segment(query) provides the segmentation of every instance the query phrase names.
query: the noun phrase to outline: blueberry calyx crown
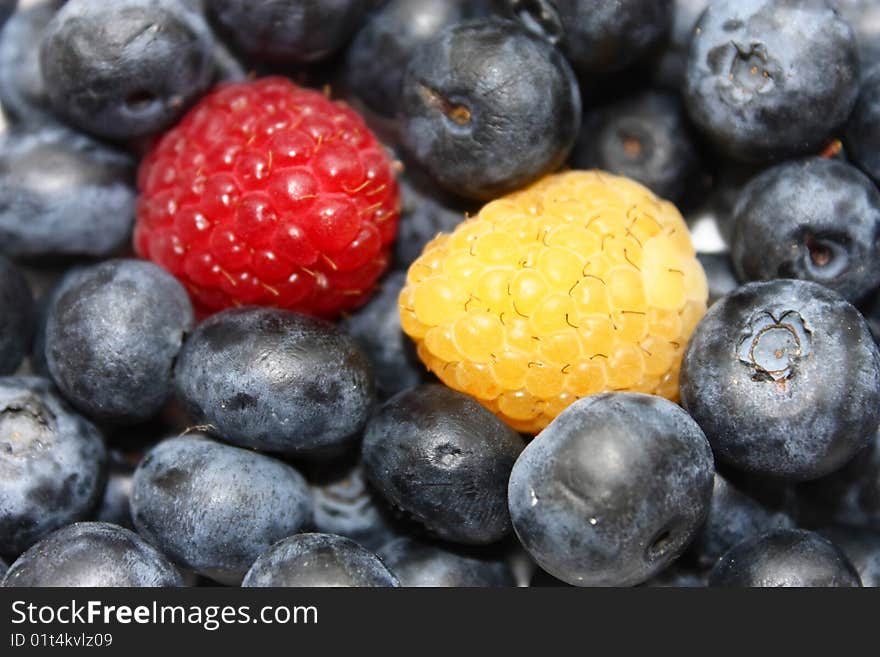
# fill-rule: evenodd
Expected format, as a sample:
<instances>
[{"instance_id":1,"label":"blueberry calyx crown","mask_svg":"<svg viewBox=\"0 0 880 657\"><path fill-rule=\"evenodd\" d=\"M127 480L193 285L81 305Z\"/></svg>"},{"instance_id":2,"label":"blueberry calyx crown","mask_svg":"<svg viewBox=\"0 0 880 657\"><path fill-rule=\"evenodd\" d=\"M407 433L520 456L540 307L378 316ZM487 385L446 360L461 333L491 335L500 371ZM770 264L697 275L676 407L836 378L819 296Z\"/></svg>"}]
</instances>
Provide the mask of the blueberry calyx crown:
<instances>
[{"instance_id":1,"label":"blueberry calyx crown","mask_svg":"<svg viewBox=\"0 0 880 657\"><path fill-rule=\"evenodd\" d=\"M771 380L777 382L791 377L795 365L800 358L808 356L812 352L811 333L807 328L803 319L797 311L790 310L783 313L778 319L770 311L762 311L751 320L747 334L739 342L736 352L739 359L756 369L756 380L767 377Z\"/></svg>"}]
</instances>

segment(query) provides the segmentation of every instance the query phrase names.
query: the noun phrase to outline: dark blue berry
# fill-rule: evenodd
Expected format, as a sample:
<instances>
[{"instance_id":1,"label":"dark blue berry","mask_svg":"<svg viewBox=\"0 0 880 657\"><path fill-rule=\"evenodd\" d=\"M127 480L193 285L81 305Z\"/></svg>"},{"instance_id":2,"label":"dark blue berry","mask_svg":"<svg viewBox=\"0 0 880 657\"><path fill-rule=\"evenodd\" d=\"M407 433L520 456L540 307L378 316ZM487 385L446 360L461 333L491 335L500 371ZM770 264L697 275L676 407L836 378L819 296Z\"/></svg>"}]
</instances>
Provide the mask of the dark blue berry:
<instances>
[{"instance_id":1,"label":"dark blue berry","mask_svg":"<svg viewBox=\"0 0 880 657\"><path fill-rule=\"evenodd\" d=\"M12 374L18 369L30 347L35 324L36 312L30 288L23 274L7 259L0 255L0 376Z\"/></svg>"},{"instance_id":2,"label":"dark blue berry","mask_svg":"<svg viewBox=\"0 0 880 657\"><path fill-rule=\"evenodd\" d=\"M47 90L40 70L39 53L41 40L46 27L64 0L44 0L26 8L21 8L11 16L0 34L0 100L4 114L13 122L39 125L54 121Z\"/></svg>"},{"instance_id":3,"label":"dark blue berry","mask_svg":"<svg viewBox=\"0 0 880 657\"><path fill-rule=\"evenodd\" d=\"M846 121L856 101L860 75L858 50L852 29L824 1L792 2L788 0L719 0L711 3L699 22L691 44L685 93L686 104L693 120L720 149L736 158L757 161L806 154L821 149Z\"/></svg>"},{"instance_id":4,"label":"dark blue berry","mask_svg":"<svg viewBox=\"0 0 880 657\"><path fill-rule=\"evenodd\" d=\"M488 19L451 25L426 44L411 59L403 81L401 139L411 158L421 166L439 185L460 196L488 200L521 187L561 166L571 150L578 132L581 110L580 94L572 70L558 50L512 21Z\"/></svg>"},{"instance_id":5,"label":"dark blue berry","mask_svg":"<svg viewBox=\"0 0 880 657\"><path fill-rule=\"evenodd\" d=\"M270 451L318 456L325 455L351 444L365 425L374 402L374 382L369 362L350 337L329 323L287 311L265 308L245 308L225 311L213 316L197 327L182 349L175 368L175 383L178 395L194 421L222 439L246 447Z\"/></svg>"},{"instance_id":6,"label":"dark blue berry","mask_svg":"<svg viewBox=\"0 0 880 657\"><path fill-rule=\"evenodd\" d=\"M745 539L762 534L770 530L794 527L794 520L786 514L770 510L732 485L728 480L716 473L711 501L707 518L689 550L694 556L700 567L709 568L727 551Z\"/></svg>"},{"instance_id":7,"label":"dark blue berry","mask_svg":"<svg viewBox=\"0 0 880 657\"><path fill-rule=\"evenodd\" d=\"M363 464L368 478L387 501L439 538L463 544L487 544L503 538L511 529L507 508L507 483L511 469L524 445L521 437L485 408L469 397L437 384L428 384L398 394L383 405L368 424L363 441Z\"/></svg>"},{"instance_id":8,"label":"dark blue berry","mask_svg":"<svg viewBox=\"0 0 880 657\"><path fill-rule=\"evenodd\" d=\"M406 272L393 272L382 281L380 289L367 305L345 320L343 327L354 339L371 363L376 382L376 388L380 399L386 399L401 391L419 384L426 378L426 370L417 357L413 343L401 330L398 297L406 281Z\"/></svg>"},{"instance_id":9,"label":"dark blue berry","mask_svg":"<svg viewBox=\"0 0 880 657\"><path fill-rule=\"evenodd\" d=\"M88 516L99 500L105 478L106 453L102 437L94 426L71 410L53 390L49 382L41 378L0 378L0 470L4 474L0 479L0 555L16 556L47 534L65 525Z\"/></svg>"},{"instance_id":10,"label":"dark blue berry","mask_svg":"<svg viewBox=\"0 0 880 657\"><path fill-rule=\"evenodd\" d=\"M659 47L667 37L672 18L672 0L618 0L611 2L600 0L506 0L509 9L525 26L559 45L578 73L586 75L604 74L619 71L632 65Z\"/></svg>"},{"instance_id":11,"label":"dark blue berry","mask_svg":"<svg viewBox=\"0 0 880 657\"><path fill-rule=\"evenodd\" d=\"M856 527L839 525L822 529L818 533L838 546L852 564L859 575L863 587L880 587L880 531Z\"/></svg>"},{"instance_id":12,"label":"dark blue berry","mask_svg":"<svg viewBox=\"0 0 880 657\"><path fill-rule=\"evenodd\" d=\"M708 512L713 482L713 458L708 442L697 424L675 404L661 398L637 393L605 393L578 400L561 414L525 448L510 476L509 495L510 512L516 535L541 568L563 581L578 586L625 586L643 583L676 559L693 538Z\"/></svg>"},{"instance_id":13,"label":"dark blue berry","mask_svg":"<svg viewBox=\"0 0 880 657\"><path fill-rule=\"evenodd\" d=\"M681 104L675 95L649 91L635 97L616 102L585 113L579 137L571 158L572 166L581 169L599 169L630 178L645 185L661 198L678 201L692 183L697 172L698 156L696 146L690 134Z\"/></svg>"},{"instance_id":14,"label":"dark blue berry","mask_svg":"<svg viewBox=\"0 0 880 657\"><path fill-rule=\"evenodd\" d=\"M728 253L698 253L697 257L706 275L709 291L709 305L713 304L724 296L732 292L739 286L739 282L734 271L732 262Z\"/></svg>"},{"instance_id":15,"label":"dark blue berry","mask_svg":"<svg viewBox=\"0 0 880 657\"><path fill-rule=\"evenodd\" d=\"M713 305L694 332L684 355L680 380L683 405L703 429L720 461L753 474L795 481L815 479L840 467L873 439L880 419L880 353L861 314L837 293L811 282L792 279L747 284Z\"/></svg>"},{"instance_id":16,"label":"dark blue berry","mask_svg":"<svg viewBox=\"0 0 880 657\"><path fill-rule=\"evenodd\" d=\"M134 466L126 459L125 455L117 450L111 450L109 454L109 466L107 480L102 498L93 517L98 521L114 524L129 529L135 529L131 515L130 500L133 481Z\"/></svg>"},{"instance_id":17,"label":"dark blue berry","mask_svg":"<svg viewBox=\"0 0 880 657\"><path fill-rule=\"evenodd\" d=\"M732 258L739 277L743 281L794 278L814 281L830 288L852 301L860 299L880 285L880 194L870 180L852 166L840 161L815 157L777 165L756 176L744 187L734 208L732 244Z\"/></svg>"},{"instance_id":18,"label":"dark blue berry","mask_svg":"<svg viewBox=\"0 0 880 657\"><path fill-rule=\"evenodd\" d=\"M173 565L154 547L130 530L106 522L81 522L62 528L43 539L18 558L10 567L2 582L3 587L175 587L183 585L181 575Z\"/></svg>"},{"instance_id":19,"label":"dark blue berry","mask_svg":"<svg viewBox=\"0 0 880 657\"><path fill-rule=\"evenodd\" d=\"M829 3L853 29L859 48L862 69L865 70L880 62L880 5L874 0L830 0Z\"/></svg>"},{"instance_id":20,"label":"dark blue berry","mask_svg":"<svg viewBox=\"0 0 880 657\"><path fill-rule=\"evenodd\" d=\"M655 86L678 93L684 89L687 71L688 54L696 23L711 0L673 0L672 7L672 21L668 40L659 56L652 64L652 80Z\"/></svg>"},{"instance_id":21,"label":"dark blue berry","mask_svg":"<svg viewBox=\"0 0 880 657\"><path fill-rule=\"evenodd\" d=\"M693 568L685 566L679 560L674 563L646 582L641 586L656 588L701 588L706 587L706 576Z\"/></svg>"},{"instance_id":22,"label":"dark blue berry","mask_svg":"<svg viewBox=\"0 0 880 657\"><path fill-rule=\"evenodd\" d=\"M245 577L242 585L246 587L398 587L399 583L396 577L383 563L378 556L349 539L336 535L311 533L292 536L273 545L255 561Z\"/></svg>"},{"instance_id":23,"label":"dark blue berry","mask_svg":"<svg viewBox=\"0 0 880 657\"><path fill-rule=\"evenodd\" d=\"M115 0L111 3L101 0L68 0L46 27L40 50L40 67L51 104L57 114L81 130L109 139L130 139L154 134L171 125L213 82L215 71L212 40L197 15L176 0Z\"/></svg>"},{"instance_id":24,"label":"dark blue berry","mask_svg":"<svg viewBox=\"0 0 880 657\"><path fill-rule=\"evenodd\" d=\"M38 128L11 132L0 138L0 252L12 256L85 256L108 257L129 248L135 212L134 163L130 156L85 137L51 125Z\"/></svg>"},{"instance_id":25,"label":"dark blue berry","mask_svg":"<svg viewBox=\"0 0 880 657\"><path fill-rule=\"evenodd\" d=\"M312 465L307 472L314 501L314 526L317 532L344 536L371 550L377 549L389 541L395 534L395 523L384 503L368 485L361 464L357 461L351 463L349 457L329 464Z\"/></svg>"},{"instance_id":26,"label":"dark blue berry","mask_svg":"<svg viewBox=\"0 0 880 657\"><path fill-rule=\"evenodd\" d=\"M747 539L726 553L713 569L709 577L709 586L716 587L860 587L861 583L857 572L839 548L817 534L802 530L782 529Z\"/></svg>"},{"instance_id":27,"label":"dark blue berry","mask_svg":"<svg viewBox=\"0 0 880 657\"><path fill-rule=\"evenodd\" d=\"M880 60L877 65L867 72L862 81L859 98L846 127L844 138L847 156L865 173L872 179L875 184L880 184Z\"/></svg>"},{"instance_id":28,"label":"dark blue berry","mask_svg":"<svg viewBox=\"0 0 880 657\"><path fill-rule=\"evenodd\" d=\"M515 585L513 575L508 565L501 559L466 551L448 546L420 541L405 537L400 537L383 546L378 553L385 563L397 577L402 587L510 587Z\"/></svg>"},{"instance_id":29,"label":"dark blue berry","mask_svg":"<svg viewBox=\"0 0 880 657\"><path fill-rule=\"evenodd\" d=\"M160 411L172 393L172 369L185 335L194 326L193 312L186 291L170 274L151 263L134 260L112 260L82 270L58 296L48 310L46 328L46 359L51 375L65 397L90 417L110 423L133 423L149 419Z\"/></svg>"},{"instance_id":30,"label":"dark blue berry","mask_svg":"<svg viewBox=\"0 0 880 657\"><path fill-rule=\"evenodd\" d=\"M393 117L398 113L404 71L414 54L444 28L458 22L486 14L488 2L481 0L390 0L368 18L366 23L358 32L348 50L345 74L348 87L368 105L371 110L383 116Z\"/></svg>"},{"instance_id":31,"label":"dark blue berry","mask_svg":"<svg viewBox=\"0 0 880 657\"><path fill-rule=\"evenodd\" d=\"M228 37L233 46L249 57L270 62L286 64L311 62L326 58L343 47L362 22L367 4L361 0L300 0L294 3L287 0L211 0L206 3L209 14L221 34Z\"/></svg>"},{"instance_id":32,"label":"dark blue berry","mask_svg":"<svg viewBox=\"0 0 880 657\"><path fill-rule=\"evenodd\" d=\"M146 455L135 472L131 500L132 514L137 531L177 563L222 583L237 584L255 559L276 541L311 526L313 515L313 503L306 481L294 468L268 456L216 442L197 433L162 441Z\"/></svg>"}]
</instances>

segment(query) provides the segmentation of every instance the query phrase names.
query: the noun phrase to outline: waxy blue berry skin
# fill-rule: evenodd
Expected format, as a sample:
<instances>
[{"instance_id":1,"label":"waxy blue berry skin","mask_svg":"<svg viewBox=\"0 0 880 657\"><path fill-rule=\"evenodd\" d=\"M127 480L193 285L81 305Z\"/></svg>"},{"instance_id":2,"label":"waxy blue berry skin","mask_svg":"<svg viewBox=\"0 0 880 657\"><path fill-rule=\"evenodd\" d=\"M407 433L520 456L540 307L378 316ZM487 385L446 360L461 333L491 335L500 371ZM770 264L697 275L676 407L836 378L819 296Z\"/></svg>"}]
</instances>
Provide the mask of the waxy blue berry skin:
<instances>
[{"instance_id":1,"label":"waxy blue berry skin","mask_svg":"<svg viewBox=\"0 0 880 657\"><path fill-rule=\"evenodd\" d=\"M362 449L364 469L369 480L391 505L422 526L433 536L456 543L479 545L498 541L510 532L511 527L507 507L507 484L511 469L524 446L522 438L487 409L468 396L437 384L426 384L400 393L386 402L371 419L365 431Z\"/></svg>"},{"instance_id":2,"label":"waxy blue berry skin","mask_svg":"<svg viewBox=\"0 0 880 657\"><path fill-rule=\"evenodd\" d=\"M106 423L131 424L149 419L159 412L172 394L172 369L185 335L194 325L193 311L185 289L171 275L152 263L136 260L110 260L83 270L66 283L47 311L45 352L49 371L64 396L89 417Z\"/></svg>"},{"instance_id":3,"label":"waxy blue berry skin","mask_svg":"<svg viewBox=\"0 0 880 657\"><path fill-rule=\"evenodd\" d=\"M455 195L487 201L526 185L561 166L575 143L581 116L581 97L572 69L559 50L513 21L490 18L451 25L426 44L411 59L404 75L401 109L401 140L410 158L429 174L436 183Z\"/></svg>"},{"instance_id":4,"label":"waxy blue berry skin","mask_svg":"<svg viewBox=\"0 0 880 657\"><path fill-rule=\"evenodd\" d=\"M220 443L200 434L191 434L165 440L148 452L135 471L131 501L132 514L137 531L175 562L221 583L238 584L254 560L271 545L285 537L309 528L313 518L313 501L306 481L294 468L268 456Z\"/></svg>"},{"instance_id":5,"label":"waxy blue berry skin","mask_svg":"<svg viewBox=\"0 0 880 657\"><path fill-rule=\"evenodd\" d=\"M9 260L0 255L0 376L14 374L29 350L35 326L36 314L32 293L25 277Z\"/></svg>"},{"instance_id":6,"label":"waxy blue berry skin","mask_svg":"<svg viewBox=\"0 0 880 657\"><path fill-rule=\"evenodd\" d=\"M539 566L552 575L575 586L630 586L645 582L675 560L690 543L707 515L712 492L714 465L711 449L699 427L679 406L662 398L639 393L608 393L582 398L565 410L525 448L512 470L509 486L509 510L517 537Z\"/></svg>"},{"instance_id":7,"label":"waxy blue berry skin","mask_svg":"<svg viewBox=\"0 0 880 657\"><path fill-rule=\"evenodd\" d=\"M752 474L791 481L813 480L841 467L873 439L880 419L880 353L861 314L840 295L816 283L794 279L746 284L713 305L697 327L686 350L680 377L682 404L703 429L719 461Z\"/></svg>"},{"instance_id":8,"label":"waxy blue berry skin","mask_svg":"<svg viewBox=\"0 0 880 657\"><path fill-rule=\"evenodd\" d=\"M851 301L860 300L880 285L880 194L870 180L857 169L843 161L814 157L785 163L767 169L753 178L741 191L733 211L732 259L738 276L743 282L781 278L795 278L814 281L832 289Z\"/></svg>"},{"instance_id":9,"label":"waxy blue berry skin","mask_svg":"<svg viewBox=\"0 0 880 657\"><path fill-rule=\"evenodd\" d=\"M399 581L378 556L349 539L331 534L306 533L284 539L271 547L256 560L245 577L242 585L246 587L399 587Z\"/></svg>"},{"instance_id":10,"label":"waxy blue berry skin","mask_svg":"<svg viewBox=\"0 0 880 657\"><path fill-rule=\"evenodd\" d=\"M766 161L820 151L845 123L856 102L860 76L858 45L851 27L824 1L792 2L785 0L719 0L711 3L698 22L691 44L684 97L691 118L709 139L727 155L746 161Z\"/></svg>"},{"instance_id":11,"label":"waxy blue berry skin","mask_svg":"<svg viewBox=\"0 0 880 657\"><path fill-rule=\"evenodd\" d=\"M195 423L208 426L208 430L221 439L241 446L267 451L316 457L329 457L353 444L366 423L374 403L375 389L370 363L353 339L328 322L283 310L255 306L219 312L200 324L185 343L175 366L175 384L178 397Z\"/></svg>"},{"instance_id":12,"label":"waxy blue berry skin","mask_svg":"<svg viewBox=\"0 0 880 657\"><path fill-rule=\"evenodd\" d=\"M2 587L182 587L181 573L156 548L133 532L120 526L104 522L82 522L69 525L51 534L29 549L12 564L2 582Z\"/></svg>"},{"instance_id":13,"label":"waxy blue berry skin","mask_svg":"<svg viewBox=\"0 0 880 657\"><path fill-rule=\"evenodd\" d=\"M726 553L711 571L708 582L711 587L862 587L859 575L840 548L818 534L802 530L783 529L770 532L745 540Z\"/></svg>"},{"instance_id":14,"label":"waxy blue berry skin","mask_svg":"<svg viewBox=\"0 0 880 657\"><path fill-rule=\"evenodd\" d=\"M0 479L0 554L15 557L47 534L65 525L88 517L99 501L106 475L106 451L102 437L96 427L72 410L58 395L48 380L28 377L1 377L0 382L0 470L4 474Z\"/></svg>"},{"instance_id":15,"label":"waxy blue berry skin","mask_svg":"<svg viewBox=\"0 0 880 657\"><path fill-rule=\"evenodd\" d=\"M509 587L515 585L514 577L509 567L502 558L487 556L438 543L431 543L407 537L400 537L386 544L379 550L378 554L397 577L402 587Z\"/></svg>"}]
</instances>

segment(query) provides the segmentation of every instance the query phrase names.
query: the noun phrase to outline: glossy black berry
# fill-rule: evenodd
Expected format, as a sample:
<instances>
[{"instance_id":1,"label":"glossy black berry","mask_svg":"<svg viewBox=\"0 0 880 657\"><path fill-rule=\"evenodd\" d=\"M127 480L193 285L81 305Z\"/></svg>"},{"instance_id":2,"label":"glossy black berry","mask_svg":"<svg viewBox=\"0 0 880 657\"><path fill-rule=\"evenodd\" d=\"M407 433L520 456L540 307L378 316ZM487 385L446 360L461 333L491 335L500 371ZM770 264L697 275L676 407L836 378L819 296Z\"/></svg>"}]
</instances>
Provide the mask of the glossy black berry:
<instances>
[{"instance_id":1,"label":"glossy black berry","mask_svg":"<svg viewBox=\"0 0 880 657\"><path fill-rule=\"evenodd\" d=\"M787 529L774 531L744 541L726 553L713 569L709 577L709 586L716 587L860 587L861 583L857 572L841 550L820 535L802 530Z\"/></svg>"},{"instance_id":2,"label":"glossy black berry","mask_svg":"<svg viewBox=\"0 0 880 657\"><path fill-rule=\"evenodd\" d=\"M732 246L732 258L739 277L742 281L796 278L822 283L852 301L860 299L880 285L880 195L874 185L859 171L845 162L817 157L778 165L756 176L743 189L734 208Z\"/></svg>"},{"instance_id":3,"label":"glossy black berry","mask_svg":"<svg viewBox=\"0 0 880 657\"><path fill-rule=\"evenodd\" d=\"M244 578L243 586L248 587L398 587L399 583L396 577L377 556L349 539L329 534L306 533L287 538L275 544L257 559Z\"/></svg>"},{"instance_id":4,"label":"glossy black berry","mask_svg":"<svg viewBox=\"0 0 880 657\"><path fill-rule=\"evenodd\" d=\"M157 549L130 530L106 522L83 522L70 525L51 534L29 549L12 564L2 582L3 587L174 587L183 585L180 573Z\"/></svg>"},{"instance_id":5,"label":"glossy black berry","mask_svg":"<svg viewBox=\"0 0 880 657\"><path fill-rule=\"evenodd\" d=\"M452 25L426 44L411 59L403 81L401 139L411 158L421 166L439 185L460 196L488 200L525 185L560 166L570 152L578 132L581 110L580 95L572 69L557 49L512 21L488 19Z\"/></svg>"},{"instance_id":6,"label":"glossy black berry","mask_svg":"<svg viewBox=\"0 0 880 657\"><path fill-rule=\"evenodd\" d=\"M713 455L702 431L682 409L665 399L637 393L605 393L581 399L560 414L524 451L513 468L509 486L510 515L518 538L540 567L563 581L578 586L628 586L644 582L675 560L685 549L705 519L713 490Z\"/></svg>"},{"instance_id":7,"label":"glossy black berry","mask_svg":"<svg viewBox=\"0 0 880 657\"><path fill-rule=\"evenodd\" d=\"M718 460L753 474L795 481L815 479L840 467L873 439L880 417L880 355L864 319L851 304L830 289L808 281L778 280L745 285L713 305L696 329L685 352L680 376L682 403L707 435Z\"/></svg>"},{"instance_id":8,"label":"glossy black berry","mask_svg":"<svg viewBox=\"0 0 880 657\"><path fill-rule=\"evenodd\" d=\"M423 526L436 537L463 544L487 544L503 538L511 529L507 506L507 483L511 469L524 445L522 438L488 410L467 396L437 384L428 384L398 394L381 407L366 428L363 445L363 463L368 478L389 503Z\"/></svg>"},{"instance_id":9,"label":"glossy black berry","mask_svg":"<svg viewBox=\"0 0 880 657\"><path fill-rule=\"evenodd\" d=\"M710 4L697 25L690 51L685 92L686 105L693 120L721 150L737 158L757 161L807 154L821 149L846 121L856 101L860 74L858 49L852 29L824 1L792 2L785 0L719 0Z\"/></svg>"}]
</instances>

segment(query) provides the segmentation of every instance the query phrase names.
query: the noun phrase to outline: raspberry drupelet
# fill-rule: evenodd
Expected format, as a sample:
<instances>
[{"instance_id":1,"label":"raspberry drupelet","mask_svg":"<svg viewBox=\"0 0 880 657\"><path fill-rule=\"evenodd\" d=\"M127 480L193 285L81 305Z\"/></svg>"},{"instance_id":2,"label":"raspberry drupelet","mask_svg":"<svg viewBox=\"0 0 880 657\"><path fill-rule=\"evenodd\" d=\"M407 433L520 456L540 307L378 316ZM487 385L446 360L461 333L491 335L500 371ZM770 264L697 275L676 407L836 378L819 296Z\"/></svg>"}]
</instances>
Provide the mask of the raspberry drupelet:
<instances>
[{"instance_id":1,"label":"raspberry drupelet","mask_svg":"<svg viewBox=\"0 0 880 657\"><path fill-rule=\"evenodd\" d=\"M705 275L695 255L686 224L675 206L654 196L648 189L628 179L597 171L574 171L546 177L528 188L487 204L478 215L432 241L409 269L407 283L399 297L402 328L416 341L420 358L448 386L471 395L517 430L536 433L579 397L611 390L639 391L678 399L678 372L686 342L706 310L708 292Z\"/></svg>"},{"instance_id":2,"label":"raspberry drupelet","mask_svg":"<svg viewBox=\"0 0 880 657\"><path fill-rule=\"evenodd\" d=\"M163 136L142 163L137 180L140 192L135 233L136 253L163 266L183 282L203 315L238 305L270 305L330 319L365 302L387 266L399 214L398 185L387 153L357 114L343 103L332 101L319 92L298 87L287 79L270 77L249 82L220 85L193 108L178 125Z\"/></svg>"}]
</instances>

